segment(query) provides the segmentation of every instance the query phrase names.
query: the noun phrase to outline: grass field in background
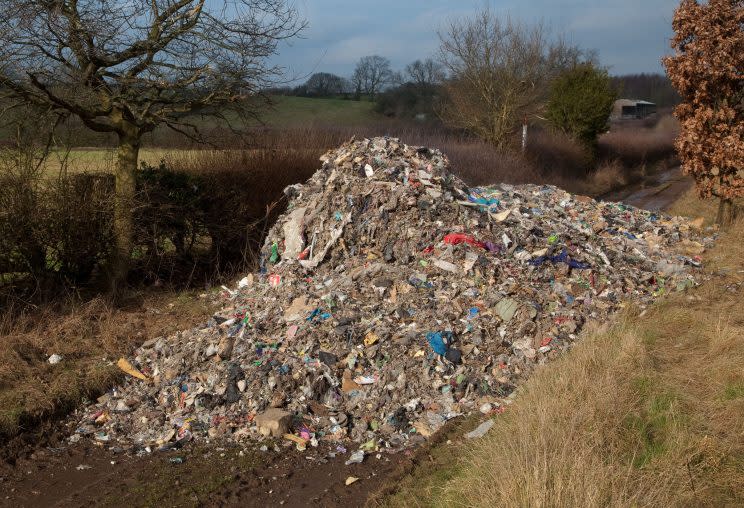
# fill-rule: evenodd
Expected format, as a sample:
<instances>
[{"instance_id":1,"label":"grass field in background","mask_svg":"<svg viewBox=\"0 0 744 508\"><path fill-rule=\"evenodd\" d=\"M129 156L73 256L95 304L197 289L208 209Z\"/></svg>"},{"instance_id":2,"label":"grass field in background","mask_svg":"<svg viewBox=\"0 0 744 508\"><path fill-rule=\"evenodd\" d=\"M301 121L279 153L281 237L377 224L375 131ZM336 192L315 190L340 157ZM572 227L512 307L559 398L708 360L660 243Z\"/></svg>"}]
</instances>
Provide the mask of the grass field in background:
<instances>
[{"instance_id":1,"label":"grass field in background","mask_svg":"<svg viewBox=\"0 0 744 508\"><path fill-rule=\"evenodd\" d=\"M357 101L338 99L328 99L282 96L273 98L275 104L263 114L262 121L270 127L293 127L317 124L328 125L357 125L378 122L386 117L374 111L375 103L368 101Z\"/></svg>"},{"instance_id":2,"label":"grass field in background","mask_svg":"<svg viewBox=\"0 0 744 508\"><path fill-rule=\"evenodd\" d=\"M56 175L65 164L69 172L73 173L90 172L88 173L113 172L116 160L116 149L110 148L92 148L80 148L73 149L68 152L60 150L52 152L45 164L44 169L50 176ZM156 166L163 160L168 160L174 157L188 157L193 154L203 152L202 150L147 148L141 148L139 158L140 164L145 163Z\"/></svg>"},{"instance_id":3,"label":"grass field in background","mask_svg":"<svg viewBox=\"0 0 744 508\"><path fill-rule=\"evenodd\" d=\"M322 99L280 96L272 98L273 104L263 111L260 121L251 121L246 125L234 124L236 128L248 127L253 129L265 127L269 129L309 131L316 128L321 131L329 129L339 130L361 128L372 125L381 125L390 120L374 111L374 103L369 101L355 101L339 99ZM66 166L71 173L87 172L113 172L117 150L111 148L92 146L90 147L76 147L69 151L60 149L52 152L45 165L45 171L50 175L56 175L62 167ZM144 162L150 165L157 165L161 160L189 158L199 152L201 158L207 152L216 152L206 147L198 149L162 148L145 145L140 151L140 163ZM307 132L307 139L299 140L295 131L287 134L286 141L279 138L280 146L272 146L263 148L291 150L298 141L305 141L311 138L321 138L325 136ZM217 126L214 120L197 119L193 122L202 129ZM317 149L321 152L331 146L322 146ZM249 135L248 142L253 139Z\"/></svg>"}]
</instances>

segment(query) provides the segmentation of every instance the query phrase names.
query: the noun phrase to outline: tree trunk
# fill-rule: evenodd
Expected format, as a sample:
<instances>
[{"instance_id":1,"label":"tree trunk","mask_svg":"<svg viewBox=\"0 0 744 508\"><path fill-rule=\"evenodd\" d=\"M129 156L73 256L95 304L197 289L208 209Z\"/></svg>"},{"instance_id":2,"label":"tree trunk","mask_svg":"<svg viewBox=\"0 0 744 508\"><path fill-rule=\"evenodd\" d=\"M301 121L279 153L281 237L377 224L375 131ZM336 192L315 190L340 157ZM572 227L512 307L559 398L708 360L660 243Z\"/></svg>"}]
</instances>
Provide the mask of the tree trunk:
<instances>
[{"instance_id":1,"label":"tree trunk","mask_svg":"<svg viewBox=\"0 0 744 508\"><path fill-rule=\"evenodd\" d=\"M723 228L728 227L733 222L735 209L734 208L733 199L721 198L719 203L719 207L716 222Z\"/></svg>"},{"instance_id":2,"label":"tree trunk","mask_svg":"<svg viewBox=\"0 0 744 508\"><path fill-rule=\"evenodd\" d=\"M140 144L139 137L120 136L119 141L115 178L114 217L113 231L115 243L111 261L111 286L114 293L122 286L126 279L130 263L133 245L133 209L136 190L136 174Z\"/></svg>"}]
</instances>

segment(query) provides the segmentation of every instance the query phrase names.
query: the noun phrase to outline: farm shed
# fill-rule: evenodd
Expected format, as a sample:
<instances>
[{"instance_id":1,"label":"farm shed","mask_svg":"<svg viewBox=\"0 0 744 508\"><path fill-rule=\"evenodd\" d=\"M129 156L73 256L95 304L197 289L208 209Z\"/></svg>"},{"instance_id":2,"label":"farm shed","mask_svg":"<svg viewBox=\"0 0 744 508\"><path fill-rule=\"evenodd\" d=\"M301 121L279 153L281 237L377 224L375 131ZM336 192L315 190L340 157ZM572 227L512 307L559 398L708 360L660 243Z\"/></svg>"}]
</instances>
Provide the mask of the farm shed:
<instances>
[{"instance_id":1,"label":"farm shed","mask_svg":"<svg viewBox=\"0 0 744 508\"><path fill-rule=\"evenodd\" d=\"M615 101L611 118L616 120L623 119L641 119L656 113L657 111L657 107L655 103L642 100L630 99L619 99Z\"/></svg>"}]
</instances>

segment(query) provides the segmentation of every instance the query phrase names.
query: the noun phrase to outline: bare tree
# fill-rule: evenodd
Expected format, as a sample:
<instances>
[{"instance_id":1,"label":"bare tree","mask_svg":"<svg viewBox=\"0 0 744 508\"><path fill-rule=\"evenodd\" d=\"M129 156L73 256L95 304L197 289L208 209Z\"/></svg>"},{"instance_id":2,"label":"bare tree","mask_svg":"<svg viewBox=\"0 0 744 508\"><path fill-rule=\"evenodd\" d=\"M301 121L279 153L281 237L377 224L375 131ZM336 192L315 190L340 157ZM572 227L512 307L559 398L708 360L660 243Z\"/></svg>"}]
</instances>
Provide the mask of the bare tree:
<instances>
[{"instance_id":1,"label":"bare tree","mask_svg":"<svg viewBox=\"0 0 744 508\"><path fill-rule=\"evenodd\" d=\"M472 18L452 22L446 31L440 32L440 61L450 76L444 85L447 98L441 112L444 121L458 128L466 129L499 148L504 149L510 144L521 121L527 115L534 115L544 107L550 83L559 72L578 63L584 54L578 49L548 38L547 30L541 25L530 27L509 20L501 21L487 8L480 11Z\"/></svg>"},{"instance_id":2,"label":"bare tree","mask_svg":"<svg viewBox=\"0 0 744 508\"><path fill-rule=\"evenodd\" d=\"M417 60L406 66L405 72L409 81L420 87L440 84L444 79L446 75L442 64L428 57L425 61Z\"/></svg>"},{"instance_id":3,"label":"bare tree","mask_svg":"<svg viewBox=\"0 0 744 508\"><path fill-rule=\"evenodd\" d=\"M326 97L340 94L348 91L349 85L345 79L339 76L330 73L322 72L313 74L304 85L307 94L311 96Z\"/></svg>"},{"instance_id":4,"label":"bare tree","mask_svg":"<svg viewBox=\"0 0 744 508\"><path fill-rule=\"evenodd\" d=\"M132 207L139 150L143 135L161 124L189 136L198 137L198 129L188 121L188 113L222 116L229 107L250 114L249 99L281 71L266 61L275 52L279 41L296 35L305 26L285 0L80 0L0 0L0 85L10 98L50 109L64 116L75 115L93 131L112 133L118 137L114 215L115 251L112 256L112 281L121 281L126 274L132 248Z\"/></svg>"},{"instance_id":5,"label":"bare tree","mask_svg":"<svg viewBox=\"0 0 744 508\"><path fill-rule=\"evenodd\" d=\"M392 70L390 61L386 58L376 55L362 57L357 64L351 79L353 85L358 94L364 93L368 95L372 98L388 84L392 83L395 79L395 75Z\"/></svg>"}]
</instances>

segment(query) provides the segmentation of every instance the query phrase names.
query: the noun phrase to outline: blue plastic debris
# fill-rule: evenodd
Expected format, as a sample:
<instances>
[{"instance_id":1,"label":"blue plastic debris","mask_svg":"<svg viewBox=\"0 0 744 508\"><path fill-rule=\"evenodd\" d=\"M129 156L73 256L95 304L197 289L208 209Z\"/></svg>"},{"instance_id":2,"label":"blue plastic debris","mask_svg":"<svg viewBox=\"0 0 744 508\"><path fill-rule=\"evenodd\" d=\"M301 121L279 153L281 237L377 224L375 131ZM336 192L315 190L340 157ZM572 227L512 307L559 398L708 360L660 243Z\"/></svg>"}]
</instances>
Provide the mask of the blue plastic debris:
<instances>
[{"instance_id":1,"label":"blue plastic debris","mask_svg":"<svg viewBox=\"0 0 744 508\"><path fill-rule=\"evenodd\" d=\"M616 229L612 228L605 230L609 233L613 235L622 235L629 239L634 240L638 239L635 235L629 232L622 232Z\"/></svg>"},{"instance_id":2,"label":"blue plastic debris","mask_svg":"<svg viewBox=\"0 0 744 508\"><path fill-rule=\"evenodd\" d=\"M306 319L307 322L313 322L316 318L321 321L326 320L332 317L332 314L326 312L322 312L320 308L315 308L311 313Z\"/></svg>"},{"instance_id":3,"label":"blue plastic debris","mask_svg":"<svg viewBox=\"0 0 744 508\"><path fill-rule=\"evenodd\" d=\"M554 264L561 263L567 263L571 268L578 269L587 269L591 268L591 265L587 263L583 263L570 259L565 248L561 253L555 256L541 256L529 261L529 264L533 266L540 266L546 262L550 262Z\"/></svg>"},{"instance_id":4,"label":"blue plastic debris","mask_svg":"<svg viewBox=\"0 0 744 508\"><path fill-rule=\"evenodd\" d=\"M445 355L447 351L447 346L445 343L441 332L429 332L426 336L428 341L435 353L441 355Z\"/></svg>"},{"instance_id":5,"label":"blue plastic debris","mask_svg":"<svg viewBox=\"0 0 744 508\"><path fill-rule=\"evenodd\" d=\"M492 209L498 207L500 204L500 200L496 198L488 196L482 189L473 189L467 199L472 203L479 205L485 208Z\"/></svg>"},{"instance_id":6,"label":"blue plastic debris","mask_svg":"<svg viewBox=\"0 0 744 508\"><path fill-rule=\"evenodd\" d=\"M426 338L435 353L445 357L451 345L454 341L454 335L452 331L444 331L442 332L429 332L426 334Z\"/></svg>"}]
</instances>

